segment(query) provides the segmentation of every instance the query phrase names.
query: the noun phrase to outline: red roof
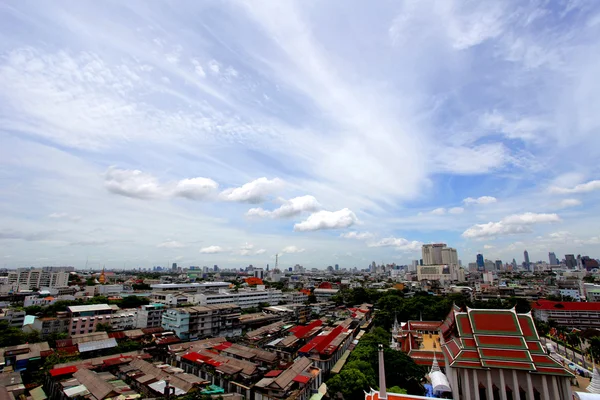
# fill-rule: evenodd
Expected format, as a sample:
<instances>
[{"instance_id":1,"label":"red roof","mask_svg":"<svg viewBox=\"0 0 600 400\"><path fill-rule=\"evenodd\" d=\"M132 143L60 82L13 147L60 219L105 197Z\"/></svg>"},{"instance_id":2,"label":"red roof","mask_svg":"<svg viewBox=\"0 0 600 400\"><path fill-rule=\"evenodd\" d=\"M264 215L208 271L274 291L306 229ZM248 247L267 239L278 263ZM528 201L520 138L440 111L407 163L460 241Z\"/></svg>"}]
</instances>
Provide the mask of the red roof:
<instances>
[{"instance_id":1,"label":"red roof","mask_svg":"<svg viewBox=\"0 0 600 400\"><path fill-rule=\"evenodd\" d=\"M337 337L343 332L345 328L343 326L339 325L331 331L326 337L323 341L322 341L316 346L316 350L320 353L324 352L326 353L330 353L333 349L329 348L329 347L333 340Z\"/></svg>"},{"instance_id":2,"label":"red roof","mask_svg":"<svg viewBox=\"0 0 600 400\"><path fill-rule=\"evenodd\" d=\"M214 349L221 351L227 349L232 346L232 343L230 342L223 342L215 346L213 346L213 350Z\"/></svg>"},{"instance_id":3,"label":"red roof","mask_svg":"<svg viewBox=\"0 0 600 400\"><path fill-rule=\"evenodd\" d=\"M122 331L118 331L120 332L112 332L108 333L109 338L122 339L126 337L125 333Z\"/></svg>"},{"instance_id":4,"label":"red roof","mask_svg":"<svg viewBox=\"0 0 600 400\"><path fill-rule=\"evenodd\" d=\"M209 362L207 361L212 359L211 358L207 356L200 354L196 352L192 352L187 354L186 354L181 358L194 362Z\"/></svg>"},{"instance_id":5,"label":"red roof","mask_svg":"<svg viewBox=\"0 0 600 400\"><path fill-rule=\"evenodd\" d=\"M56 368L49 371L50 375L53 377L70 374L77 372L78 368L75 366L69 366L61 368Z\"/></svg>"},{"instance_id":6,"label":"red roof","mask_svg":"<svg viewBox=\"0 0 600 400\"><path fill-rule=\"evenodd\" d=\"M325 339L326 335L320 335L322 336L317 336L313 338L310 342L306 344L299 349L299 353L308 353L316 347L319 343Z\"/></svg>"},{"instance_id":7,"label":"red roof","mask_svg":"<svg viewBox=\"0 0 600 400\"><path fill-rule=\"evenodd\" d=\"M312 322L308 325L304 326L299 326L294 328L294 335L299 338L301 339L306 337L312 330L322 325L323 323L324 322L319 319Z\"/></svg>"},{"instance_id":8,"label":"red roof","mask_svg":"<svg viewBox=\"0 0 600 400\"><path fill-rule=\"evenodd\" d=\"M293 381L306 384L307 383L310 381L310 377L309 376L301 375L297 375L297 376L293 378Z\"/></svg>"},{"instance_id":9,"label":"red roof","mask_svg":"<svg viewBox=\"0 0 600 400\"><path fill-rule=\"evenodd\" d=\"M600 302L558 302L542 299L541 299L531 303L532 309L545 310L556 310L579 311L600 311Z\"/></svg>"},{"instance_id":10,"label":"red roof","mask_svg":"<svg viewBox=\"0 0 600 400\"><path fill-rule=\"evenodd\" d=\"M275 377L279 376L282 372L281 370L272 370L268 372L263 376L268 377Z\"/></svg>"}]
</instances>

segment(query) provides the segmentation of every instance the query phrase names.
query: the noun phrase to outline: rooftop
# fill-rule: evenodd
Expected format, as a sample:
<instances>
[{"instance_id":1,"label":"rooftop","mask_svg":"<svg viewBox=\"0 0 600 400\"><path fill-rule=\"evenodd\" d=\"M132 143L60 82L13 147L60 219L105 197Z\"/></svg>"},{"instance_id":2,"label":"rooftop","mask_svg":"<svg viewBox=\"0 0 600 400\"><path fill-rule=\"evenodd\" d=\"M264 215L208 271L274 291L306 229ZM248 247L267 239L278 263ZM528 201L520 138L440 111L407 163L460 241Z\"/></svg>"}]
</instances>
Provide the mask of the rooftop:
<instances>
[{"instance_id":1,"label":"rooftop","mask_svg":"<svg viewBox=\"0 0 600 400\"><path fill-rule=\"evenodd\" d=\"M106 304L95 304L93 305L69 306L68 307L69 311L72 312L80 312L99 311L111 310L113 309L110 305Z\"/></svg>"},{"instance_id":2,"label":"rooftop","mask_svg":"<svg viewBox=\"0 0 600 400\"><path fill-rule=\"evenodd\" d=\"M554 310L561 311L559 310L570 311L600 311L600 302L559 302L542 299L532 302L531 307L535 310Z\"/></svg>"}]
</instances>

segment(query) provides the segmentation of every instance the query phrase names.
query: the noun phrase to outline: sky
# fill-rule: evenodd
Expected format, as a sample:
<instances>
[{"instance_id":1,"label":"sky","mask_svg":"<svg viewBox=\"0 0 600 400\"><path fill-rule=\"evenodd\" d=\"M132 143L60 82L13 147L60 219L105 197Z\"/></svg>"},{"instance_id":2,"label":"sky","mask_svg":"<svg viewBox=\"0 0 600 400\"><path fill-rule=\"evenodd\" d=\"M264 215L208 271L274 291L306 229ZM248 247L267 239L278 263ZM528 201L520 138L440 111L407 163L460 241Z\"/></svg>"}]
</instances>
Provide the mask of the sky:
<instances>
[{"instance_id":1,"label":"sky","mask_svg":"<svg viewBox=\"0 0 600 400\"><path fill-rule=\"evenodd\" d=\"M0 267L63 265L116 268L144 268L161 265L240 267L274 265L276 253L282 266L365 268L371 261L404 264L419 258L422 243L442 242L456 248L463 263L473 262L478 252L488 259L521 262L526 249L532 260L548 260L548 251L600 257L600 9L597 1L500 1L418 0L369 2L341 0L323 1L52 1L7 0L0 3Z\"/></svg>"}]
</instances>

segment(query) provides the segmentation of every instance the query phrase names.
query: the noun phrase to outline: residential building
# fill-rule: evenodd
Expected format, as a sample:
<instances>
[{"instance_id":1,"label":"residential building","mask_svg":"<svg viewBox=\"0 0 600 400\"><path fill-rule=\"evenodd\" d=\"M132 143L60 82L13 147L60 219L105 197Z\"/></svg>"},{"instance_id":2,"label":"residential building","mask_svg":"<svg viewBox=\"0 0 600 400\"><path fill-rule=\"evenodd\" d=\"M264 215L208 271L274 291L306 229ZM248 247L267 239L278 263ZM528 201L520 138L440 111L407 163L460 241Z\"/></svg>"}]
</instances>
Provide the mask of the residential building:
<instances>
[{"instance_id":1,"label":"residential building","mask_svg":"<svg viewBox=\"0 0 600 400\"><path fill-rule=\"evenodd\" d=\"M441 249L441 264L452 265L458 265L458 258L456 249L446 247Z\"/></svg>"},{"instance_id":2,"label":"residential building","mask_svg":"<svg viewBox=\"0 0 600 400\"><path fill-rule=\"evenodd\" d=\"M322 374L320 369L313 366L313 362L309 358L301 357L294 361L294 363L285 370L273 370L268 372L254 387L255 392L254 395L255 400L273 400L277 399L306 400L312 396L313 392L317 391L322 382Z\"/></svg>"},{"instance_id":3,"label":"residential building","mask_svg":"<svg viewBox=\"0 0 600 400\"><path fill-rule=\"evenodd\" d=\"M240 306L233 304L220 304L218 305L210 305L168 309L163 312L161 325L164 330L174 332L180 339L187 340L193 340L204 337L217 336L223 336L227 337L236 336L240 336L242 331L239 323L240 313Z\"/></svg>"},{"instance_id":4,"label":"residential building","mask_svg":"<svg viewBox=\"0 0 600 400\"><path fill-rule=\"evenodd\" d=\"M35 318L34 322L31 324L30 329L34 330L39 332L42 339L46 339L50 335L69 332L70 320L66 314L67 313L63 313L59 316L53 317L45 317Z\"/></svg>"},{"instance_id":5,"label":"residential building","mask_svg":"<svg viewBox=\"0 0 600 400\"><path fill-rule=\"evenodd\" d=\"M600 302L600 285L589 283L583 283L583 295L587 301L592 302Z\"/></svg>"},{"instance_id":6,"label":"residential building","mask_svg":"<svg viewBox=\"0 0 600 400\"><path fill-rule=\"evenodd\" d=\"M574 255L575 254L566 254L565 257L565 261L567 268L572 269L576 269L577 267L577 261Z\"/></svg>"},{"instance_id":7,"label":"residential building","mask_svg":"<svg viewBox=\"0 0 600 400\"><path fill-rule=\"evenodd\" d=\"M321 302L330 301L332 297L336 295L339 291L339 289L329 289L316 288L313 292L316 298L317 302Z\"/></svg>"},{"instance_id":8,"label":"residential building","mask_svg":"<svg viewBox=\"0 0 600 400\"><path fill-rule=\"evenodd\" d=\"M106 304L97 304L93 305L68 306L68 315L70 319L69 327L68 331L70 336L78 334L83 334L95 332L96 326L98 323L109 324L111 323L111 317L114 312L114 308Z\"/></svg>"},{"instance_id":9,"label":"residential building","mask_svg":"<svg viewBox=\"0 0 600 400\"><path fill-rule=\"evenodd\" d=\"M256 290L239 290L238 292L225 290L221 290L217 293L199 293L197 296L198 301L194 304L206 305L225 304L237 304L241 309L256 308L265 303L271 305L277 305L282 299L282 290L275 290L261 289L259 285Z\"/></svg>"},{"instance_id":10,"label":"residential building","mask_svg":"<svg viewBox=\"0 0 600 400\"><path fill-rule=\"evenodd\" d=\"M143 305L137 310L137 314L136 327L141 329L146 328L151 328L160 327L162 322L162 315L165 309L165 305L158 303L154 303L156 304Z\"/></svg>"},{"instance_id":11,"label":"residential building","mask_svg":"<svg viewBox=\"0 0 600 400\"><path fill-rule=\"evenodd\" d=\"M119 331L132 329L136 328L137 324L137 309L125 309L121 310L117 310L111 315L110 322L112 330Z\"/></svg>"},{"instance_id":12,"label":"residential building","mask_svg":"<svg viewBox=\"0 0 600 400\"><path fill-rule=\"evenodd\" d=\"M214 290L225 289L230 288L231 284L226 282L204 282L200 283L168 283L152 284L151 286L152 290L165 291L195 291L202 292L210 290Z\"/></svg>"},{"instance_id":13,"label":"residential building","mask_svg":"<svg viewBox=\"0 0 600 400\"><path fill-rule=\"evenodd\" d=\"M353 318L348 318L333 329L322 331L319 335L314 337L307 343L298 350L298 355L310 358L315 366L325 373L329 372L350 346L354 338L354 330L350 328Z\"/></svg>"},{"instance_id":14,"label":"residential building","mask_svg":"<svg viewBox=\"0 0 600 400\"><path fill-rule=\"evenodd\" d=\"M25 307L36 306L45 307L53 304L57 301L57 297L50 296L30 295L32 296L27 296L25 297L23 306Z\"/></svg>"},{"instance_id":15,"label":"residential building","mask_svg":"<svg viewBox=\"0 0 600 400\"><path fill-rule=\"evenodd\" d=\"M4 309L0 311L0 321L6 321L12 327L22 328L24 324L26 313L25 311L13 309Z\"/></svg>"},{"instance_id":16,"label":"residential building","mask_svg":"<svg viewBox=\"0 0 600 400\"><path fill-rule=\"evenodd\" d=\"M540 299L532 303L532 309L534 317L542 321L547 322L552 319L560 326L571 328L586 329L591 328L600 329L600 303L596 302L556 302L543 299Z\"/></svg>"},{"instance_id":17,"label":"residential building","mask_svg":"<svg viewBox=\"0 0 600 400\"><path fill-rule=\"evenodd\" d=\"M294 304L304 303L308 301L308 296L306 293L298 291L294 291L290 292L286 292L282 294L282 301L289 304L289 303Z\"/></svg>"},{"instance_id":18,"label":"residential building","mask_svg":"<svg viewBox=\"0 0 600 400\"><path fill-rule=\"evenodd\" d=\"M55 272L51 271L46 271L42 269L18 269L15 271L9 271L8 276L8 284L14 287L18 287L22 286L31 289L45 287L64 287L68 286L68 281L69 273L62 271Z\"/></svg>"}]
</instances>

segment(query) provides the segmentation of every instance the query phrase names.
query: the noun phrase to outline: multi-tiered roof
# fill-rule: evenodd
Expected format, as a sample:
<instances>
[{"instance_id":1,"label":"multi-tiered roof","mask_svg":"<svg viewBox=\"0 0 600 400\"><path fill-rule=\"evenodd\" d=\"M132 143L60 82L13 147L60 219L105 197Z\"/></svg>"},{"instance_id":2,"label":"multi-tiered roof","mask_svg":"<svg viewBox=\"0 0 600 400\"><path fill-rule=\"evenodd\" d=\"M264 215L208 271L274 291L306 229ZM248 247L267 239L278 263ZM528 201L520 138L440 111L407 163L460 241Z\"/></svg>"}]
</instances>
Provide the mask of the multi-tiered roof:
<instances>
[{"instance_id":1,"label":"multi-tiered roof","mask_svg":"<svg viewBox=\"0 0 600 400\"><path fill-rule=\"evenodd\" d=\"M538 336L531 313L519 314L513 309L503 310L469 309L462 311L455 307L450 313L440 328L444 339L443 351L448 360L451 367L462 368L494 368L522 370L541 374L571 376L560 364L546 354Z\"/></svg>"}]
</instances>

